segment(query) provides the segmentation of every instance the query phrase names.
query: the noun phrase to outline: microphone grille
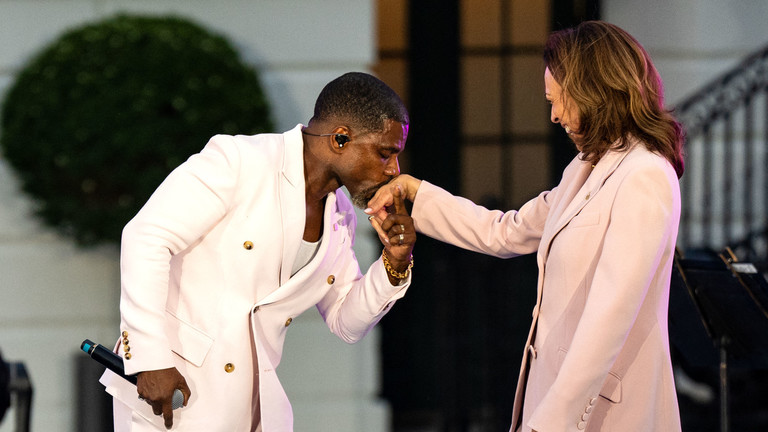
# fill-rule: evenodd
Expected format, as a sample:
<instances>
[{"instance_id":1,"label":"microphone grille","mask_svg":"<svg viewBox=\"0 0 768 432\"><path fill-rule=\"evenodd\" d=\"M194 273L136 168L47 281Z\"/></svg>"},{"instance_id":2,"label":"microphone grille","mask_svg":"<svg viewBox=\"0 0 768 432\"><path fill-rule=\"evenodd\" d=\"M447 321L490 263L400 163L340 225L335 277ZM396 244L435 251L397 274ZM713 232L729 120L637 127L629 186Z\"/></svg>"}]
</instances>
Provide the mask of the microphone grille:
<instances>
[{"instance_id":1,"label":"microphone grille","mask_svg":"<svg viewBox=\"0 0 768 432\"><path fill-rule=\"evenodd\" d=\"M172 409L174 410L182 407L184 402L184 397L182 393L178 388L174 392L172 399Z\"/></svg>"}]
</instances>

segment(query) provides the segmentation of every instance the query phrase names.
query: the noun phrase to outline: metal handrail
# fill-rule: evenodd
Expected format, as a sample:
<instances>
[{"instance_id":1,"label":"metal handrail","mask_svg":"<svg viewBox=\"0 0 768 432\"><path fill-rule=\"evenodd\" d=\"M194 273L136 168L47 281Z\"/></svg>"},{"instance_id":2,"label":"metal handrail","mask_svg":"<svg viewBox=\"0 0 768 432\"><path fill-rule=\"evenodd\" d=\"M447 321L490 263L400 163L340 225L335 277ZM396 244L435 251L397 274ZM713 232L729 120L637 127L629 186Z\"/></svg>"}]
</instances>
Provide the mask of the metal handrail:
<instances>
[{"instance_id":1,"label":"metal handrail","mask_svg":"<svg viewBox=\"0 0 768 432\"><path fill-rule=\"evenodd\" d=\"M708 83L676 106L676 116L686 127L688 133L696 134L702 132L710 121L727 116L730 113L752 94L768 87L768 45L760 50L750 55L735 67Z\"/></svg>"},{"instance_id":2,"label":"metal handrail","mask_svg":"<svg viewBox=\"0 0 768 432\"><path fill-rule=\"evenodd\" d=\"M696 93L677 105L675 114L686 130L686 172L681 181L683 200L679 245L684 249L697 248L720 250L726 246L738 244L748 255L739 258L755 262L765 270L768 266L768 237L765 232L768 227L768 45L746 58L735 67L704 86Z\"/></svg>"}]
</instances>

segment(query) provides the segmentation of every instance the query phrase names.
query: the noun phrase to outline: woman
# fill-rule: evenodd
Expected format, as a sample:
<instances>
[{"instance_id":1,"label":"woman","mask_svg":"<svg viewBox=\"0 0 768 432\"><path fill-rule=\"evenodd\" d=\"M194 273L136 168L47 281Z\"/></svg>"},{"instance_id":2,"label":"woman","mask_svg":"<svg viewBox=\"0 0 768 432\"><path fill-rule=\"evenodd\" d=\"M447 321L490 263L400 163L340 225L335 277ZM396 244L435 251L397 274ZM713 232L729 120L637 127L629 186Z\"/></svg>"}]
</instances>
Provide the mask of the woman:
<instances>
[{"instance_id":1,"label":"woman","mask_svg":"<svg viewBox=\"0 0 768 432\"><path fill-rule=\"evenodd\" d=\"M683 174L682 128L663 107L662 82L647 53L633 37L613 24L592 21L550 35L544 52L546 97L551 105L551 121L561 125L581 152L564 171L559 185L526 203L519 211L491 211L411 176L400 176L372 199L366 212L381 220L396 188L414 203L412 215L418 231L442 241L474 251L505 258L536 251L539 271L537 300L521 369L513 412L511 431L677 431L681 429L668 343L667 312L670 279L680 211L678 178ZM387 234L393 236L398 227L394 225Z\"/></svg>"}]
</instances>

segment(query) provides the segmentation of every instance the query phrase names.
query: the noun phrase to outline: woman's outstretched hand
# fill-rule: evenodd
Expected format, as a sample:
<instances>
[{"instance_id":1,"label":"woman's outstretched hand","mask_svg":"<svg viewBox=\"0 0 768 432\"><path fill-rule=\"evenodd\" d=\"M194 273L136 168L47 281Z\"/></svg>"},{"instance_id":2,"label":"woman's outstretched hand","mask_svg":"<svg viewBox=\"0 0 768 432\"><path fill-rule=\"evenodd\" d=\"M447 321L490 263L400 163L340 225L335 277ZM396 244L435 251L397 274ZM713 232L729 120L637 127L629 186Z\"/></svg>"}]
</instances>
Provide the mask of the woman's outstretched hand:
<instances>
[{"instance_id":1,"label":"woman's outstretched hand","mask_svg":"<svg viewBox=\"0 0 768 432\"><path fill-rule=\"evenodd\" d=\"M420 180L408 175L400 175L378 190L372 199L368 203L368 207L363 211L367 214L375 217L380 221L384 221L389 213L393 212L389 209L394 205L394 196L395 188L399 187L402 193L402 198L413 202L417 192L421 184Z\"/></svg>"}]
</instances>

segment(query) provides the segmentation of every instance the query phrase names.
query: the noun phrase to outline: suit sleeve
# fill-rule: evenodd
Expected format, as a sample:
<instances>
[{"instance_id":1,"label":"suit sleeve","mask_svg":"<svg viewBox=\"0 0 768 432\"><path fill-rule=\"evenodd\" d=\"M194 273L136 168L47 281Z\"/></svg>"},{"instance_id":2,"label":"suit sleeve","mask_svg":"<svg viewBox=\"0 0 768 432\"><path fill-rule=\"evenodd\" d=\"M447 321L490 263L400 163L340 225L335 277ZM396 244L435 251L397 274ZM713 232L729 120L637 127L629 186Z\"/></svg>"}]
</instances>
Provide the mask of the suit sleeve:
<instances>
[{"instance_id":1,"label":"suit sleeve","mask_svg":"<svg viewBox=\"0 0 768 432\"><path fill-rule=\"evenodd\" d=\"M543 193L523 205L519 211L511 211L489 210L464 198L455 196L442 189L423 180L414 200L413 215L417 231L436 239L472 251L503 258L508 258L534 252L538 249L547 215L557 188Z\"/></svg>"},{"instance_id":2,"label":"suit sleeve","mask_svg":"<svg viewBox=\"0 0 768 432\"><path fill-rule=\"evenodd\" d=\"M347 214L349 219L346 228L352 241L342 252L338 261L340 265L336 273L337 280L326 295L317 305L318 310L332 332L341 339L350 344L361 340L383 317L391 308L397 300L404 296L411 282L411 275L398 285L391 285L385 269L381 257L372 264L363 276L353 250L355 228L357 223L351 204L343 197L341 192L337 192L339 204Z\"/></svg>"},{"instance_id":3,"label":"suit sleeve","mask_svg":"<svg viewBox=\"0 0 768 432\"><path fill-rule=\"evenodd\" d=\"M590 399L597 397L603 384L637 319L651 285L659 280L663 263L673 253L679 215L679 196L675 194L677 179L669 166L661 168L659 164L646 164L625 175L617 190L610 212L610 217L587 296L583 313L576 327L573 339L556 378L529 420L528 426L539 432L560 431L576 431L578 421ZM576 249L578 245L568 245Z\"/></svg>"},{"instance_id":4,"label":"suit sleeve","mask_svg":"<svg viewBox=\"0 0 768 432\"><path fill-rule=\"evenodd\" d=\"M121 247L121 331L130 344L131 353L130 360L124 362L126 373L133 374L141 371L173 367L172 356L165 330L165 312L170 274L170 261L172 256L187 248L212 228L226 213L233 196L239 170L239 156L235 145L231 145L231 137L215 136L199 154L194 155L170 174L158 188L140 211L126 226L123 231Z\"/></svg>"}]
</instances>

